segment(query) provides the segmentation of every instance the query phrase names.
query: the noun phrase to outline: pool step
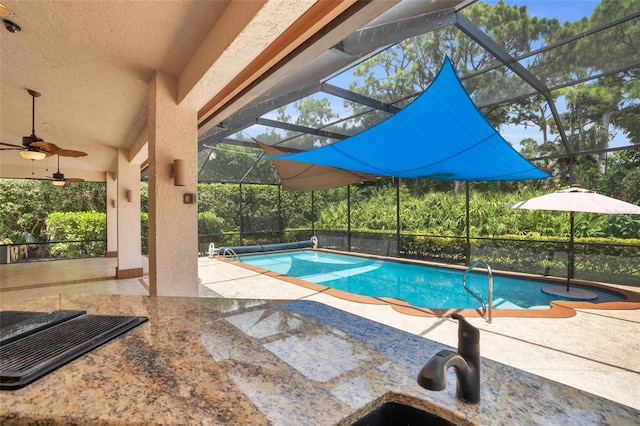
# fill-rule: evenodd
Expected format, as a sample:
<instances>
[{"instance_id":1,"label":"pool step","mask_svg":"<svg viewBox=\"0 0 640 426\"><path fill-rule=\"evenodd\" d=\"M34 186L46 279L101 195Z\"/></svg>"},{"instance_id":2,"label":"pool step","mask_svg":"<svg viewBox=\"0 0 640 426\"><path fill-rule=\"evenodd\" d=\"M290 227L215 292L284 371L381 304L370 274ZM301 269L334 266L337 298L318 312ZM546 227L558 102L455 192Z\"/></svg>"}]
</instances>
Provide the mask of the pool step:
<instances>
[{"instance_id":1,"label":"pool step","mask_svg":"<svg viewBox=\"0 0 640 426\"><path fill-rule=\"evenodd\" d=\"M494 299L492 308L497 309L523 309L523 307L501 298Z\"/></svg>"}]
</instances>

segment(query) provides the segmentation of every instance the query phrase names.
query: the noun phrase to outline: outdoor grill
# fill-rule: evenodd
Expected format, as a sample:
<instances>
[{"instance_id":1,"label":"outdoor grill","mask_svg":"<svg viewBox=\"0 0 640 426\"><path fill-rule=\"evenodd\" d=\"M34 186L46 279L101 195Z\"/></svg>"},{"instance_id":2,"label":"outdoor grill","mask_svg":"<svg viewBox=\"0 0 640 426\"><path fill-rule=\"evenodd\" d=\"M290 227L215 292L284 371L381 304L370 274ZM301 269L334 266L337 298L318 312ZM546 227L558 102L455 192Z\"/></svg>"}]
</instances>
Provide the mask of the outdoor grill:
<instances>
[{"instance_id":1,"label":"outdoor grill","mask_svg":"<svg viewBox=\"0 0 640 426\"><path fill-rule=\"evenodd\" d=\"M67 363L137 326L147 321L148 317L99 315L89 315L84 311L71 311L61 310L48 313L16 311L0 311L0 389L11 390L21 388Z\"/></svg>"}]
</instances>

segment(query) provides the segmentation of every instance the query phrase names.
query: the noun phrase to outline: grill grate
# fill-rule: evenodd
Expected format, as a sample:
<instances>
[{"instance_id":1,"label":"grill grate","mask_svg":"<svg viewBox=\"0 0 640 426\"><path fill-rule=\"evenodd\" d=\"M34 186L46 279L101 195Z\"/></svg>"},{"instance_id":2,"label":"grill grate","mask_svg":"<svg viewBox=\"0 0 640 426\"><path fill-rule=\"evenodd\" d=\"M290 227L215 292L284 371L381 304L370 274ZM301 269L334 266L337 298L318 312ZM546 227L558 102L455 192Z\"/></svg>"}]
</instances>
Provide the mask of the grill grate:
<instances>
[{"instance_id":1,"label":"grill grate","mask_svg":"<svg viewBox=\"0 0 640 426\"><path fill-rule=\"evenodd\" d=\"M73 317L37 330L32 330L18 338L0 345L0 389L18 389L47 374L57 368L103 344L121 334L147 321L147 317L138 317L95 315L87 315L80 311L74 312L80 312L80 316Z\"/></svg>"},{"instance_id":2,"label":"grill grate","mask_svg":"<svg viewBox=\"0 0 640 426\"><path fill-rule=\"evenodd\" d=\"M0 345L6 344L32 333L62 322L81 315L86 314L86 311L74 311L61 310L48 313L16 311L4 311L0 312Z\"/></svg>"},{"instance_id":3,"label":"grill grate","mask_svg":"<svg viewBox=\"0 0 640 426\"><path fill-rule=\"evenodd\" d=\"M31 319L31 318L39 316L44 314L38 312L16 311L0 311L0 327L3 328L8 327L14 324Z\"/></svg>"}]
</instances>

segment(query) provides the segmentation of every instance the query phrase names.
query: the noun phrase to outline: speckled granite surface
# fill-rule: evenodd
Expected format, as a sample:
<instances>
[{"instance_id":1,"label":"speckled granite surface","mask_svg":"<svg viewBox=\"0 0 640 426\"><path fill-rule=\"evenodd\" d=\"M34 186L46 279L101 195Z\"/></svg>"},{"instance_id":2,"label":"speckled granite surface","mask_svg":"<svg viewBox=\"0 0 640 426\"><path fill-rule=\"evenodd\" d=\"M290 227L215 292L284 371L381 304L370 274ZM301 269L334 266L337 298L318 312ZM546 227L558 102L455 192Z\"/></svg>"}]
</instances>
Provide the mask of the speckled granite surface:
<instances>
[{"instance_id":1,"label":"speckled granite surface","mask_svg":"<svg viewBox=\"0 0 640 426\"><path fill-rule=\"evenodd\" d=\"M53 311L59 309L81 309L93 314L148 316L149 321L19 390L0 392L0 421L2 425L25 424L113 424L312 425L348 424L362 412L384 401L404 402L436 413L459 424L501 424L631 425L640 423L640 412L608 400L487 360L483 360L481 404L467 405L455 399L455 374L450 370L446 390L439 392L430 392L419 387L414 379L424 362L441 349L443 345L313 302L275 302L251 300L191 298L156 298L137 296L61 295L2 305L3 310Z\"/></svg>"}]
</instances>

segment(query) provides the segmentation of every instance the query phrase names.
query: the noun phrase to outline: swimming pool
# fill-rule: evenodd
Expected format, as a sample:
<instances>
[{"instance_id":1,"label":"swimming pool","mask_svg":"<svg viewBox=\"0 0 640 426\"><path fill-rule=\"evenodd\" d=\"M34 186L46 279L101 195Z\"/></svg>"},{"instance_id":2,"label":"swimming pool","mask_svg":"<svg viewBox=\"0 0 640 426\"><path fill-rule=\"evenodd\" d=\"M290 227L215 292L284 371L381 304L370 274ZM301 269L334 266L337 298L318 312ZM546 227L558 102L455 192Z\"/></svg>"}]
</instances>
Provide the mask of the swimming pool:
<instances>
[{"instance_id":1,"label":"swimming pool","mask_svg":"<svg viewBox=\"0 0 640 426\"><path fill-rule=\"evenodd\" d=\"M244 256L240 259L243 263L347 292L366 296L402 299L414 307L436 309L479 309L479 302L464 290L462 282L463 271L447 268L312 250L299 251L271 253ZM547 282L507 277L493 274L493 309L550 309L550 301L562 299L557 296L551 296L542 292L540 288L550 286ZM479 271L467 274L467 285L486 300L488 281L486 272ZM626 300L616 293L588 288L599 296L595 302L609 302Z\"/></svg>"}]
</instances>

